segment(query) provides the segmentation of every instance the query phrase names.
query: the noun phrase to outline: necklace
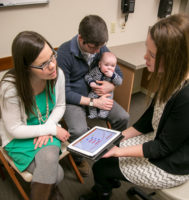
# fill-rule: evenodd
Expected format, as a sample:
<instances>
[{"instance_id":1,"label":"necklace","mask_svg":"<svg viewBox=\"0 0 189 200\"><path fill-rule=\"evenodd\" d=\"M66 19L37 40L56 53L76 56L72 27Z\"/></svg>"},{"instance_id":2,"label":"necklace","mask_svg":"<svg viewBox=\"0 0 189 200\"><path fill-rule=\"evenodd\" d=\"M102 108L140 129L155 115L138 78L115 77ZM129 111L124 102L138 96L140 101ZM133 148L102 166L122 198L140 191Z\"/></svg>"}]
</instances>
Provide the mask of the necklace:
<instances>
[{"instance_id":1,"label":"necklace","mask_svg":"<svg viewBox=\"0 0 189 200\"><path fill-rule=\"evenodd\" d=\"M38 118L39 123L41 124L41 122L45 123L47 121L49 114L49 109L48 98L47 89L45 89L46 91L46 112L45 119L42 118L42 115L38 107L36 101L35 103L37 112Z\"/></svg>"}]
</instances>

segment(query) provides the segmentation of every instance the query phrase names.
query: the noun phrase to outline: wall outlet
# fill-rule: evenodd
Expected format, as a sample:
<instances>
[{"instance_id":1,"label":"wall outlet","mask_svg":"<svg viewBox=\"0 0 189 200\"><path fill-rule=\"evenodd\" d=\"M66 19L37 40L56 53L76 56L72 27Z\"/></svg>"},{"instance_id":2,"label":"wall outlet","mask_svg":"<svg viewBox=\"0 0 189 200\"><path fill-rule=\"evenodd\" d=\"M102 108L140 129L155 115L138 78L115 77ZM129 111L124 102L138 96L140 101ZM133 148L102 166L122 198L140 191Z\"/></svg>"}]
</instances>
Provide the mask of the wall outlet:
<instances>
[{"instance_id":1,"label":"wall outlet","mask_svg":"<svg viewBox=\"0 0 189 200\"><path fill-rule=\"evenodd\" d=\"M115 33L116 31L116 23L115 22L111 22L110 29L110 33Z\"/></svg>"},{"instance_id":2,"label":"wall outlet","mask_svg":"<svg viewBox=\"0 0 189 200\"><path fill-rule=\"evenodd\" d=\"M125 32L126 28L126 23L122 23L121 26L121 32Z\"/></svg>"}]
</instances>

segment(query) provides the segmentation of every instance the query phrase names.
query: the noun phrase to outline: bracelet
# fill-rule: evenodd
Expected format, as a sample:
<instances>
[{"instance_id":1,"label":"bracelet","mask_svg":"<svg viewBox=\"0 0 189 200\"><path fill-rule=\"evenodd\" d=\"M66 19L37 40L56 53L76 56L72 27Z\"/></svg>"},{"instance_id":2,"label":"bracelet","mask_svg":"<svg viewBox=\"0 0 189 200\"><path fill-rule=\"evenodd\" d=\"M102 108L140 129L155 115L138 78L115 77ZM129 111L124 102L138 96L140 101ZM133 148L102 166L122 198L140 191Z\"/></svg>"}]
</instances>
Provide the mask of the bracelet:
<instances>
[{"instance_id":1,"label":"bracelet","mask_svg":"<svg viewBox=\"0 0 189 200\"><path fill-rule=\"evenodd\" d=\"M93 98L90 98L89 106L92 107L94 106Z\"/></svg>"}]
</instances>

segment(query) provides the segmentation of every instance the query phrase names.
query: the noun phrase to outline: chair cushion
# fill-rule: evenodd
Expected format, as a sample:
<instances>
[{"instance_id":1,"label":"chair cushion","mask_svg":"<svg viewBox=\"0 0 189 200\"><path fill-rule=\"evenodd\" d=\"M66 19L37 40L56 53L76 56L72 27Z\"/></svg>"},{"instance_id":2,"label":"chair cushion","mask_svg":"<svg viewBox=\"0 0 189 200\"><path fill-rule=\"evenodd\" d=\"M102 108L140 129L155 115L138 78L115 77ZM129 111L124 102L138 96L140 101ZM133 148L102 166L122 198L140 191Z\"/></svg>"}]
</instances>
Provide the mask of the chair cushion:
<instances>
[{"instance_id":1,"label":"chair cushion","mask_svg":"<svg viewBox=\"0 0 189 200\"><path fill-rule=\"evenodd\" d=\"M14 170L19 174L20 174L21 177L27 182L31 182L32 178L32 174L30 172L26 171L20 172L17 168L12 160L8 155L6 151L1 147L0 146L0 151L1 151L4 157Z\"/></svg>"},{"instance_id":2,"label":"chair cushion","mask_svg":"<svg viewBox=\"0 0 189 200\"><path fill-rule=\"evenodd\" d=\"M166 197L164 198L169 197L166 199L177 200L189 200L189 191L188 193L189 185L189 179L187 182L179 186L172 188L161 190L158 191L158 194L161 196Z\"/></svg>"},{"instance_id":3,"label":"chair cushion","mask_svg":"<svg viewBox=\"0 0 189 200\"><path fill-rule=\"evenodd\" d=\"M65 141L67 142L62 143L61 148L62 153L60 154L59 159L60 160L69 154L68 150L67 152L67 147L69 144L69 142Z\"/></svg>"},{"instance_id":4,"label":"chair cushion","mask_svg":"<svg viewBox=\"0 0 189 200\"><path fill-rule=\"evenodd\" d=\"M4 157L14 170L27 182L31 182L32 178L32 174L29 172L25 170L26 171L21 172L18 170L13 161L8 155L6 151L1 147L0 146L0 151L1 151ZM65 156L69 154L68 150L67 152L67 147L69 144L68 142L64 142L63 144L62 142L61 149L62 153L60 154L59 159L60 160L65 157Z\"/></svg>"}]
</instances>

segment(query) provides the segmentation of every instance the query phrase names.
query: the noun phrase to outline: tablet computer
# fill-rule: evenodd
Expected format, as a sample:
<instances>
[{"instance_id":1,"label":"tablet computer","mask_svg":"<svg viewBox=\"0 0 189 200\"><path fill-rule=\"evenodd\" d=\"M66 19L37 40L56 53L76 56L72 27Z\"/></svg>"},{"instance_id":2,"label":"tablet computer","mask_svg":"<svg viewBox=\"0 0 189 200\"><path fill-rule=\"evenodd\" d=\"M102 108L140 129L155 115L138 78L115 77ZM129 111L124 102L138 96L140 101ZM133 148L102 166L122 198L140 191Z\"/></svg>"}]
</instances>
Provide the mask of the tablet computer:
<instances>
[{"instance_id":1,"label":"tablet computer","mask_svg":"<svg viewBox=\"0 0 189 200\"><path fill-rule=\"evenodd\" d=\"M107 151L118 143L120 142L120 141L123 137L121 132L105 128L97 126L95 126L87 132L74 141L68 145L67 150L74 153L79 154L85 157L95 160L97 160L104 155Z\"/></svg>"}]
</instances>

